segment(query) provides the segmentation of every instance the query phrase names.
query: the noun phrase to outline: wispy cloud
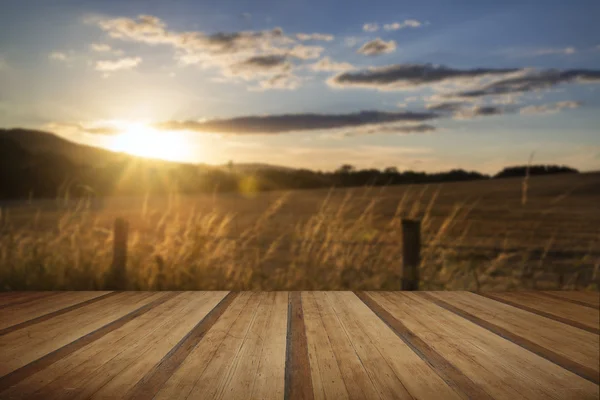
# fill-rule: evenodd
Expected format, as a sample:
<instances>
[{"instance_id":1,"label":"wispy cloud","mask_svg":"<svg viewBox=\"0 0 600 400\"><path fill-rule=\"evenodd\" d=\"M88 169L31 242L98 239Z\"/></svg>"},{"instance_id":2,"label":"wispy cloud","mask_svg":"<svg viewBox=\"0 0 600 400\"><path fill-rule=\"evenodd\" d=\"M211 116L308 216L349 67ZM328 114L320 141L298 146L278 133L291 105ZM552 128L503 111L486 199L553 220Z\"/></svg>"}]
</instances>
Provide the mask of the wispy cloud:
<instances>
[{"instance_id":1,"label":"wispy cloud","mask_svg":"<svg viewBox=\"0 0 600 400\"><path fill-rule=\"evenodd\" d=\"M577 52L575 48L573 47L568 47L564 48L552 48L540 49L533 52L532 55L536 56L545 55L571 55L576 53Z\"/></svg>"},{"instance_id":2,"label":"wispy cloud","mask_svg":"<svg viewBox=\"0 0 600 400\"><path fill-rule=\"evenodd\" d=\"M90 49L93 51L98 52L110 52L112 49L110 45L106 44L101 44L93 43L90 45Z\"/></svg>"},{"instance_id":3,"label":"wispy cloud","mask_svg":"<svg viewBox=\"0 0 600 400\"><path fill-rule=\"evenodd\" d=\"M297 39L303 41L307 41L311 40L316 41L325 41L329 42L334 40L334 36L329 34L317 33L313 33L309 34L305 33L299 33L295 35Z\"/></svg>"},{"instance_id":4,"label":"wispy cloud","mask_svg":"<svg viewBox=\"0 0 600 400\"><path fill-rule=\"evenodd\" d=\"M416 123L437 118L437 114L430 112L394 112L372 111L362 111L348 114L290 114L259 116L250 116L225 119L217 119L202 121L171 121L157 124L158 128L169 130L186 130L204 133L237 134L278 134L303 131L311 131L375 125L382 128L384 124L399 123Z\"/></svg>"},{"instance_id":5,"label":"wispy cloud","mask_svg":"<svg viewBox=\"0 0 600 400\"><path fill-rule=\"evenodd\" d=\"M386 42L380 38L375 39L366 43L357 50L357 53L370 56L375 56L394 52L396 49L396 41L392 40Z\"/></svg>"},{"instance_id":6,"label":"wispy cloud","mask_svg":"<svg viewBox=\"0 0 600 400\"><path fill-rule=\"evenodd\" d=\"M55 61L63 61L61 62L67 61L69 57L68 56L67 54L63 52L55 51L56 52L51 52L48 56L49 59Z\"/></svg>"},{"instance_id":7,"label":"wispy cloud","mask_svg":"<svg viewBox=\"0 0 600 400\"><path fill-rule=\"evenodd\" d=\"M600 83L600 70L544 70L524 69L516 76L498 80L477 88L469 90L447 94L445 97L472 98L520 93L542 90L551 88L562 83Z\"/></svg>"},{"instance_id":8,"label":"wispy cloud","mask_svg":"<svg viewBox=\"0 0 600 400\"><path fill-rule=\"evenodd\" d=\"M469 103L463 102L443 102L441 103L437 103L429 104L425 107L429 110L433 111L450 112L454 112L459 110L469 105Z\"/></svg>"},{"instance_id":9,"label":"wispy cloud","mask_svg":"<svg viewBox=\"0 0 600 400\"><path fill-rule=\"evenodd\" d=\"M95 70L103 72L114 72L122 70L129 70L134 68L138 66L143 60L139 57L128 57L117 60L110 60L98 61L95 66Z\"/></svg>"},{"instance_id":10,"label":"wispy cloud","mask_svg":"<svg viewBox=\"0 0 600 400\"><path fill-rule=\"evenodd\" d=\"M321 33L299 33L293 36L285 34L281 28L262 31L219 32L210 35L200 31L189 31L179 32L167 29L167 24L155 16L141 15L136 19L124 18L103 19L97 18L90 21L98 26L113 38L152 45L166 45L176 49L175 58L184 65L198 65L205 68L216 67L221 71L222 76L230 78L241 77L245 80L258 81L259 87L265 88L290 88L289 84L282 85L281 70L273 67L270 75L265 73L265 68L250 68L257 73L254 77L247 73L241 75L235 72L243 65L256 57L287 57L291 70L297 66L291 59L302 60L319 58L324 50L321 46L308 46L298 43L298 41L313 40L328 41L333 40L333 36ZM286 80L300 81L293 76L292 72L288 70Z\"/></svg>"},{"instance_id":11,"label":"wispy cloud","mask_svg":"<svg viewBox=\"0 0 600 400\"><path fill-rule=\"evenodd\" d=\"M524 115L552 114L560 111L566 109L574 109L579 107L583 104L581 102L571 101L563 101L550 104L535 105L524 107L520 109L520 113Z\"/></svg>"},{"instance_id":12,"label":"wispy cloud","mask_svg":"<svg viewBox=\"0 0 600 400\"><path fill-rule=\"evenodd\" d=\"M502 107L490 106L474 106L472 107L459 109L454 115L454 119L472 119L477 117L501 115L507 111Z\"/></svg>"},{"instance_id":13,"label":"wispy cloud","mask_svg":"<svg viewBox=\"0 0 600 400\"><path fill-rule=\"evenodd\" d=\"M420 27L424 24L423 23L417 20L412 19L408 19L401 22L394 22L389 24L385 24L383 25L383 29L387 31L394 31L406 28L416 28Z\"/></svg>"},{"instance_id":14,"label":"wispy cloud","mask_svg":"<svg viewBox=\"0 0 600 400\"><path fill-rule=\"evenodd\" d=\"M350 70L354 68L354 66L347 62L336 62L332 60L328 57L325 57L313 64L309 64L309 68L315 71L338 72Z\"/></svg>"},{"instance_id":15,"label":"wispy cloud","mask_svg":"<svg viewBox=\"0 0 600 400\"><path fill-rule=\"evenodd\" d=\"M368 32L375 32L379 30L379 25L376 23L365 23L363 26L363 31Z\"/></svg>"},{"instance_id":16,"label":"wispy cloud","mask_svg":"<svg viewBox=\"0 0 600 400\"><path fill-rule=\"evenodd\" d=\"M385 90L403 90L443 83L454 82L471 82L482 77L501 76L506 76L520 70L515 68L500 68L456 69L443 66L428 64L397 64L380 67L371 67L366 69L341 73L332 78L327 82L332 86L346 88L355 87Z\"/></svg>"}]
</instances>

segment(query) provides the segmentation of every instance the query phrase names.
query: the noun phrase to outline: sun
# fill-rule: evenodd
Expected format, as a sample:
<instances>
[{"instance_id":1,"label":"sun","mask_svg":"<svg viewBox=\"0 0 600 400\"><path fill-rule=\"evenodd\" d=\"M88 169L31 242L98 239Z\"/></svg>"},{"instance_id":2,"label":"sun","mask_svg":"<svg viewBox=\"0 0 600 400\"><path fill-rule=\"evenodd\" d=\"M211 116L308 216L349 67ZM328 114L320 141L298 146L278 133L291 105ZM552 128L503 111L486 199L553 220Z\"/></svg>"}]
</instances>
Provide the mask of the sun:
<instances>
[{"instance_id":1,"label":"sun","mask_svg":"<svg viewBox=\"0 0 600 400\"><path fill-rule=\"evenodd\" d=\"M122 152L143 157L161 159L171 161L185 161L190 159L190 144L185 136L178 132L165 131L161 131L142 123L122 123L119 127L120 133L114 136L111 141L110 148L115 151Z\"/></svg>"}]
</instances>

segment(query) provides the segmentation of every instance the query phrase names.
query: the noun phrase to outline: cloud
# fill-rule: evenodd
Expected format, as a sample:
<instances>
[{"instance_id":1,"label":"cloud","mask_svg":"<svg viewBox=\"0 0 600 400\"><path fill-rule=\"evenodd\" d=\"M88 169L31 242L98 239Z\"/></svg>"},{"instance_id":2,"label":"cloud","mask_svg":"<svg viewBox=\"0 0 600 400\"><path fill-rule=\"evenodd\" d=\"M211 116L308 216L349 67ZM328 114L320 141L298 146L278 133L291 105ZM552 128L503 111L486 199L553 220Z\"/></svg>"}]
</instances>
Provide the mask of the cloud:
<instances>
[{"instance_id":1,"label":"cloud","mask_svg":"<svg viewBox=\"0 0 600 400\"><path fill-rule=\"evenodd\" d=\"M262 91L270 89L289 90L294 90L300 86L301 79L295 75L288 73L280 73L280 74L272 76L270 78L260 81L258 86L250 88L250 90L257 91Z\"/></svg>"},{"instance_id":2,"label":"cloud","mask_svg":"<svg viewBox=\"0 0 600 400\"><path fill-rule=\"evenodd\" d=\"M403 124L399 125L393 124L380 124L378 125L369 125L365 127L358 127L348 131L344 132L344 136L370 135L373 134L408 134L427 133L436 131L436 127L429 124Z\"/></svg>"},{"instance_id":3,"label":"cloud","mask_svg":"<svg viewBox=\"0 0 600 400\"><path fill-rule=\"evenodd\" d=\"M384 90L405 90L434 84L468 82L479 78L495 76L505 76L519 70L517 69L498 69L490 68L468 69L456 69L438 65L426 64L397 64L380 67L371 67L365 70L354 71L341 73L331 78L328 82L331 86L340 87L354 87Z\"/></svg>"},{"instance_id":4,"label":"cloud","mask_svg":"<svg viewBox=\"0 0 600 400\"><path fill-rule=\"evenodd\" d=\"M366 43L357 50L357 53L365 55L374 56L394 52L396 48L396 43L393 39L387 42L380 38L375 39Z\"/></svg>"},{"instance_id":5,"label":"cloud","mask_svg":"<svg viewBox=\"0 0 600 400\"><path fill-rule=\"evenodd\" d=\"M53 52L49 54L48 57L50 60L59 61L67 61L68 57L66 53L60 52Z\"/></svg>"},{"instance_id":6,"label":"cloud","mask_svg":"<svg viewBox=\"0 0 600 400\"><path fill-rule=\"evenodd\" d=\"M297 39L303 41L307 41L311 40L316 41L325 41L329 42L334 40L334 36L329 34L315 33L309 34L303 33L299 33L295 35Z\"/></svg>"},{"instance_id":7,"label":"cloud","mask_svg":"<svg viewBox=\"0 0 600 400\"><path fill-rule=\"evenodd\" d=\"M394 31L406 28L417 28L423 25L422 24L421 22L413 19L407 19L409 20L405 20L402 22L396 22L389 24L385 24L383 25L383 29L387 31Z\"/></svg>"},{"instance_id":8,"label":"cloud","mask_svg":"<svg viewBox=\"0 0 600 400\"><path fill-rule=\"evenodd\" d=\"M85 133L95 135L105 135L110 136L122 133L122 130L114 126L100 123L88 125L80 123L58 122L53 122L45 125L45 129L55 132L66 134L80 134Z\"/></svg>"},{"instance_id":9,"label":"cloud","mask_svg":"<svg viewBox=\"0 0 600 400\"><path fill-rule=\"evenodd\" d=\"M376 23L367 23L363 25L363 31L368 32L375 32L379 30L379 25Z\"/></svg>"},{"instance_id":10,"label":"cloud","mask_svg":"<svg viewBox=\"0 0 600 400\"><path fill-rule=\"evenodd\" d=\"M112 50L110 45L104 44L96 44L94 43L90 45L90 49L93 51L98 52L108 52Z\"/></svg>"},{"instance_id":11,"label":"cloud","mask_svg":"<svg viewBox=\"0 0 600 400\"><path fill-rule=\"evenodd\" d=\"M254 57L287 56L291 69L296 66L289 58L302 60L319 58L324 50L321 46L308 46L298 44L297 40L333 40L333 36L320 33L300 33L294 36L286 35L281 28L259 31L221 32L209 34L199 31L185 31L179 32L167 29L167 25L158 17L147 15L140 15L137 19L123 18L104 19L98 18L88 21L97 25L113 38L152 45L164 45L172 47L175 51L175 57L182 65L198 65L204 68L218 68L224 77L233 78L239 75L234 71L248 60ZM252 77L248 72L243 80L256 80L263 87L279 88L281 80L281 70L272 67L272 76L265 78L264 73L266 69L254 66L253 71L261 72Z\"/></svg>"},{"instance_id":12,"label":"cloud","mask_svg":"<svg viewBox=\"0 0 600 400\"><path fill-rule=\"evenodd\" d=\"M512 77L495 81L481 87L471 90L447 94L444 97L475 98L491 95L502 95L527 92L548 89L562 83L600 83L600 70L532 70L524 70L517 76Z\"/></svg>"},{"instance_id":13,"label":"cloud","mask_svg":"<svg viewBox=\"0 0 600 400\"><path fill-rule=\"evenodd\" d=\"M541 49L533 52L532 55L536 56L545 55L568 55L575 54L577 50L573 47L567 47L565 48L555 48Z\"/></svg>"},{"instance_id":14,"label":"cloud","mask_svg":"<svg viewBox=\"0 0 600 400\"><path fill-rule=\"evenodd\" d=\"M323 130L395 123L416 123L437 118L437 114L430 112L396 112L363 111L349 114L316 114L312 113L302 114L290 114L259 116L250 116L225 119L216 119L204 121L171 121L157 124L158 129L171 130L187 130L205 133L230 134L278 134L303 131Z\"/></svg>"},{"instance_id":15,"label":"cloud","mask_svg":"<svg viewBox=\"0 0 600 400\"><path fill-rule=\"evenodd\" d=\"M232 74L241 76L247 79L252 79L257 75L268 75L273 74L273 70L278 73L286 72L291 70L291 65L286 56L278 55L265 55L263 56L254 56L235 64L230 67L230 71Z\"/></svg>"},{"instance_id":16,"label":"cloud","mask_svg":"<svg viewBox=\"0 0 600 400\"><path fill-rule=\"evenodd\" d=\"M304 60L309 59L314 59L319 58L324 50L324 48L319 46L314 46L296 45L286 53L293 57Z\"/></svg>"},{"instance_id":17,"label":"cloud","mask_svg":"<svg viewBox=\"0 0 600 400\"><path fill-rule=\"evenodd\" d=\"M474 107L459 109L454 115L454 119L472 119L477 117L486 116L491 116L504 114L505 112L504 108L493 106L472 106Z\"/></svg>"},{"instance_id":18,"label":"cloud","mask_svg":"<svg viewBox=\"0 0 600 400\"><path fill-rule=\"evenodd\" d=\"M520 113L524 115L550 114L556 113L564 109L574 109L579 107L583 104L581 102L571 101L563 101L555 103L539 105L535 105L524 107L520 109Z\"/></svg>"},{"instance_id":19,"label":"cloud","mask_svg":"<svg viewBox=\"0 0 600 400\"><path fill-rule=\"evenodd\" d=\"M442 103L429 104L425 107L429 110L434 111L450 112L454 112L459 110L465 107L469 103L463 102L444 102Z\"/></svg>"},{"instance_id":20,"label":"cloud","mask_svg":"<svg viewBox=\"0 0 600 400\"><path fill-rule=\"evenodd\" d=\"M315 71L339 72L354 69L354 67L352 64L345 62L336 62L332 60L328 57L324 57L316 63L309 65L309 68Z\"/></svg>"},{"instance_id":21,"label":"cloud","mask_svg":"<svg viewBox=\"0 0 600 400\"><path fill-rule=\"evenodd\" d=\"M113 72L121 70L127 70L132 69L138 66L143 60L139 57L132 58L128 57L113 61L107 60L97 62L95 68L97 71L106 72Z\"/></svg>"}]
</instances>

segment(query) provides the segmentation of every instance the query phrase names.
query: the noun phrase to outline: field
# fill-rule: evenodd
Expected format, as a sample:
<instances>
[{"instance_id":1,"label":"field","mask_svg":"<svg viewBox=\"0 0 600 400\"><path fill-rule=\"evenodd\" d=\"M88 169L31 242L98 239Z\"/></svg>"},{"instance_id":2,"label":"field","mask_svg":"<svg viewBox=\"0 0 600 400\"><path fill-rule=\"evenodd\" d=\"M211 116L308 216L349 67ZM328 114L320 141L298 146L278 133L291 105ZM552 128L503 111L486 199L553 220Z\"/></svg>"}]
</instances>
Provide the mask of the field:
<instances>
[{"instance_id":1,"label":"field","mask_svg":"<svg viewBox=\"0 0 600 400\"><path fill-rule=\"evenodd\" d=\"M112 225L115 217L125 217L130 224L127 282L128 289L327 290L399 290L402 253L400 223L402 218L422 219L423 248L420 286L424 289L463 289L468 290L528 288L545 289L561 288L598 289L600 256L600 173L591 173L444 184L358 188L246 194L223 194L188 197L173 195L166 198L109 198L102 203L63 199L3 204L0 222L0 290L99 289L106 287L112 254Z\"/></svg>"}]
</instances>

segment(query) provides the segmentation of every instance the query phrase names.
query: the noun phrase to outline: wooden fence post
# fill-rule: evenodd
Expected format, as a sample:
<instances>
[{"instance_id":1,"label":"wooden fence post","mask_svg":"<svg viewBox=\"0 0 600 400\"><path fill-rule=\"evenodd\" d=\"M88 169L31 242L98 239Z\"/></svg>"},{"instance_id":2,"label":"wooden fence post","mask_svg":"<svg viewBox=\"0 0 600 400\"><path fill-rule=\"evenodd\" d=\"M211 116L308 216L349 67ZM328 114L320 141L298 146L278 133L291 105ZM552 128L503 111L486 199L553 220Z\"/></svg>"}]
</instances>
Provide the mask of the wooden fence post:
<instances>
[{"instance_id":1,"label":"wooden fence post","mask_svg":"<svg viewBox=\"0 0 600 400\"><path fill-rule=\"evenodd\" d=\"M122 218L116 218L114 225L113 248L113 260L111 268L110 289L115 290L123 290L127 287L126 276L127 247L128 233L128 222Z\"/></svg>"},{"instance_id":2,"label":"wooden fence post","mask_svg":"<svg viewBox=\"0 0 600 400\"><path fill-rule=\"evenodd\" d=\"M419 280L420 250L420 232L421 222L418 220L409 220L403 219L402 222L403 244L403 263L401 281L401 290L413 291L418 290Z\"/></svg>"}]
</instances>

